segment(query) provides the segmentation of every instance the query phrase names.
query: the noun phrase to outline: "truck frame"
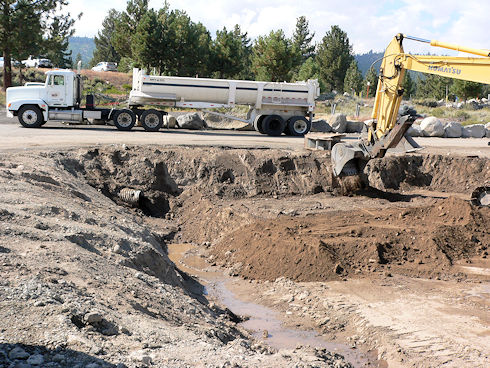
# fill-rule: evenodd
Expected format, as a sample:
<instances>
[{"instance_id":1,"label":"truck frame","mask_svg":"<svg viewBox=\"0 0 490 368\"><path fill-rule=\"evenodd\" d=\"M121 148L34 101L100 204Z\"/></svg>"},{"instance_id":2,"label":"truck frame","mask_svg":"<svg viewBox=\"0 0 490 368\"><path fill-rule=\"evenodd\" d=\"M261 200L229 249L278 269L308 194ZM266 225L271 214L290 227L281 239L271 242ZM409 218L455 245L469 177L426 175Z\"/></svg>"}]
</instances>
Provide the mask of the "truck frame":
<instances>
[{"instance_id":1,"label":"truck frame","mask_svg":"<svg viewBox=\"0 0 490 368\"><path fill-rule=\"evenodd\" d=\"M163 116L168 113L160 108L187 108L203 110L209 113L244 122L252 126L260 133L275 136L281 135L302 136L310 131L316 99L319 94L319 85L317 80L310 80L306 82L286 83L264 82L236 80L156 76L146 75L145 71L134 68L133 73L133 83L128 102L128 108L118 109L96 108L93 95L87 95L85 107L81 106L82 94L82 81L79 73L68 70L54 70L46 72L46 80L44 84L31 84L20 87L11 87L7 89L7 116L12 117L17 116L21 125L28 128L39 128L48 121L59 121L79 123L88 119L94 119L106 121L112 120L117 129L124 131L132 130L138 120L145 131L158 131L163 125ZM237 105L250 106L246 119L209 110L219 108L232 108ZM148 105L156 108L144 109Z\"/></svg>"}]
</instances>

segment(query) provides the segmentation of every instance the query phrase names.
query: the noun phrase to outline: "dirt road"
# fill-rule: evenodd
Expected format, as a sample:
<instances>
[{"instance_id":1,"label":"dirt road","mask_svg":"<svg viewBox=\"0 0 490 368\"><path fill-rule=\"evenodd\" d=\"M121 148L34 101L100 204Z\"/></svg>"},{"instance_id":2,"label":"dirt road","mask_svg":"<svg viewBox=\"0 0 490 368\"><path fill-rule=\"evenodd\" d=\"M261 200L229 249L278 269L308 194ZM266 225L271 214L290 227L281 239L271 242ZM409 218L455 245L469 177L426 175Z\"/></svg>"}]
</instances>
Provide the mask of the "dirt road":
<instances>
[{"instance_id":1,"label":"dirt road","mask_svg":"<svg viewBox=\"0 0 490 368\"><path fill-rule=\"evenodd\" d=\"M155 144L168 146L185 145L238 147L257 148L268 148L302 150L304 146L304 138L294 137L271 137L254 132L246 131L212 130L194 131L174 129L162 130L156 133L149 133L140 128L136 128L132 131L126 132L117 131L114 127L106 126L74 125L68 126L60 123L50 122L39 129L26 129L21 127L16 118L12 120L0 115L0 150L13 150L21 148L66 148L110 144L131 144L150 145ZM474 155L482 157L490 157L490 139L453 139L431 138L416 138L417 142L424 148L421 152L440 154L469 155ZM357 140L358 135L348 135L345 140Z\"/></svg>"},{"instance_id":2,"label":"dirt road","mask_svg":"<svg viewBox=\"0 0 490 368\"><path fill-rule=\"evenodd\" d=\"M272 348L266 344L277 331L246 331L243 318L226 309L226 295L232 291L238 299L268 306L290 328L313 329L330 346L336 343L372 358L355 360L358 367L487 367L489 339L489 209L474 207L467 202L472 188L488 178L490 167L488 140L419 140L431 146L425 151L401 157L395 155L370 162L365 173L371 188L353 197L334 197L328 153L304 151L302 139L268 137L250 132L208 131L119 132L107 127L47 125L40 129L23 129L14 120L0 122L0 367L33 367L234 367L351 367L346 359L321 347L307 347L308 339L294 347ZM225 273L227 289L205 290L203 276ZM170 244L187 244L183 269L168 258ZM130 203L122 194L124 189L140 191L142 197ZM200 261L188 264L189 254Z\"/></svg>"}]
</instances>

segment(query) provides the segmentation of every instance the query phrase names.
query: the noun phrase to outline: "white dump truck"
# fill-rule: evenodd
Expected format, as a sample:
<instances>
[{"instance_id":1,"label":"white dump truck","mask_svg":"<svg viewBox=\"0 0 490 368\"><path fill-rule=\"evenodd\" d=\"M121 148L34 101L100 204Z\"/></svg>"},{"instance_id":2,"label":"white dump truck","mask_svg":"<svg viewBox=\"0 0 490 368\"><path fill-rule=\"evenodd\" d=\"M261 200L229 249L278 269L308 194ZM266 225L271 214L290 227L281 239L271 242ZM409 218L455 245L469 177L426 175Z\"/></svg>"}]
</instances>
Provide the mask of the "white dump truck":
<instances>
[{"instance_id":1,"label":"white dump truck","mask_svg":"<svg viewBox=\"0 0 490 368\"><path fill-rule=\"evenodd\" d=\"M298 136L306 134L310 129L316 99L319 94L319 84L315 79L306 82L284 83L198 78L175 77L146 75L144 70L133 69L133 83L128 102L128 108L118 109L98 108L94 106L94 97L87 94L85 107L81 107L82 93L82 83L80 75L70 70L54 70L46 72L47 77L45 83L8 88L6 97L7 107L7 116L12 117L17 116L23 127L40 127L48 121L82 122L87 119L112 120L119 130L131 130L138 120L146 131L157 131L163 126L163 115L168 114L162 109L171 107L188 108L204 110L210 113L242 121L252 125L261 133L275 136L283 134ZM248 105L249 109L246 119L207 110L219 108L231 108L237 105ZM149 109L145 106L156 106Z\"/></svg>"}]
</instances>

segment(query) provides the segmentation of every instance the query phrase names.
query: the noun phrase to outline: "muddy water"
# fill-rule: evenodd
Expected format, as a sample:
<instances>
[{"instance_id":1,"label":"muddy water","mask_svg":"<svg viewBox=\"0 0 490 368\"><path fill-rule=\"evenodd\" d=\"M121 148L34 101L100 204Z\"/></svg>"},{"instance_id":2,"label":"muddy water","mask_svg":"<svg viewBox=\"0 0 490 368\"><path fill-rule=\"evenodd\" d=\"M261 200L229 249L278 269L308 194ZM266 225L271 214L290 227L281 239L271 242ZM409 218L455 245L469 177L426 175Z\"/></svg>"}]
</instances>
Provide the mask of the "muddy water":
<instances>
[{"instance_id":1,"label":"muddy water","mask_svg":"<svg viewBox=\"0 0 490 368\"><path fill-rule=\"evenodd\" d=\"M221 273L210 269L205 259L199 256L197 247L190 244L169 244L168 249L169 257L177 266L181 270L197 278L205 286L205 290L209 297L219 301L237 315L247 316L248 320L240 324L246 329L250 331L256 339L261 341L276 349L293 349L299 345L323 348L343 355L347 361L355 367L363 367L375 363L375 360L358 351L351 348L347 345L328 341L320 336L314 331L307 331L285 327L281 321L278 313L267 307L254 303L244 301L231 290L235 287L236 280Z\"/></svg>"}]
</instances>

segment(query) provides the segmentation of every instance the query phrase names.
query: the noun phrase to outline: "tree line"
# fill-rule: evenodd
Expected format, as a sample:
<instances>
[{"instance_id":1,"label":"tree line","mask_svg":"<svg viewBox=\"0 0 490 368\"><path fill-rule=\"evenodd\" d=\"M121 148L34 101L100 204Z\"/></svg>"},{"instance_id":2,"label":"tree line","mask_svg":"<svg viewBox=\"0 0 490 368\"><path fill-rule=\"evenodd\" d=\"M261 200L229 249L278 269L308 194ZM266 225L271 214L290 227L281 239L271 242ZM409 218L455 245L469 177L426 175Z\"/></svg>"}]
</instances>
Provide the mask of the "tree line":
<instances>
[{"instance_id":1,"label":"tree line","mask_svg":"<svg viewBox=\"0 0 490 368\"><path fill-rule=\"evenodd\" d=\"M124 11L111 9L103 22L102 28L94 39L96 48L90 65L103 61L117 62L121 71L128 71L133 67L141 67L159 74L179 76L194 76L239 79L251 79L273 81L291 81L313 79L318 79L324 91L362 90L364 80L354 58L352 47L346 33L337 26L332 26L318 45L313 42L314 34L310 29L308 22L304 16L297 18L295 31L291 38L286 37L282 30L274 30L267 34L257 37L253 42L237 23L231 30L224 27L213 37L210 32L202 23L193 21L185 11L173 9L165 2L163 8L156 10L148 7L148 0L129 0Z\"/></svg>"},{"instance_id":2,"label":"tree line","mask_svg":"<svg viewBox=\"0 0 490 368\"><path fill-rule=\"evenodd\" d=\"M12 60L22 61L31 55L49 58L56 67L70 67L72 63L71 54L67 49L69 37L73 35L74 31L73 27L75 20L69 13L64 13L63 8L68 4L68 0L0 0L0 46L4 60L3 79L3 89L12 85Z\"/></svg>"}]
</instances>

